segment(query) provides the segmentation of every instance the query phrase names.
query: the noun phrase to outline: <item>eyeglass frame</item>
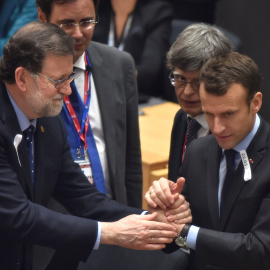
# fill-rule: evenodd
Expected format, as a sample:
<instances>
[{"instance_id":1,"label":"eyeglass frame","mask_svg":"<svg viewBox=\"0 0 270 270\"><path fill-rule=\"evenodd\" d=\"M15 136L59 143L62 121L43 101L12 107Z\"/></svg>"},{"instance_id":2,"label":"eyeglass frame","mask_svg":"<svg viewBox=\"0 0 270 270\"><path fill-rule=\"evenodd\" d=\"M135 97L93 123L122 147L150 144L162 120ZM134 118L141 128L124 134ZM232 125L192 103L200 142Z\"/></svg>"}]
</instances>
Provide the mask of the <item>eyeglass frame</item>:
<instances>
[{"instance_id":1,"label":"eyeglass frame","mask_svg":"<svg viewBox=\"0 0 270 270\"><path fill-rule=\"evenodd\" d=\"M191 82L184 80L181 79L177 80L178 82L183 83L183 86L181 86L182 90L184 90L186 88L187 84L191 84L190 85L194 91L199 91L199 83L198 79L197 81L189 81ZM172 69L168 77L170 81L173 86L176 86L176 82L174 77L172 75L174 74L173 71ZM183 75L179 74L177 74L181 76ZM195 90L194 88L195 86Z\"/></svg>"},{"instance_id":2,"label":"eyeglass frame","mask_svg":"<svg viewBox=\"0 0 270 270\"><path fill-rule=\"evenodd\" d=\"M40 75L44 77L50 81L51 82L55 84L56 85L54 85L57 90L61 88L62 85L59 86L59 84L64 83L67 81L69 81L70 84L74 79L76 74L75 72L71 72L73 73L67 78L66 79L54 80L51 78L41 73L37 72L36 74Z\"/></svg>"},{"instance_id":3,"label":"eyeglass frame","mask_svg":"<svg viewBox=\"0 0 270 270\"><path fill-rule=\"evenodd\" d=\"M60 28L64 30L63 25L70 25L72 26L69 30L65 29L66 31L70 31L74 30L76 26L79 26L81 28L89 30L89 29L93 28L94 25L98 23L98 20L91 20L93 19L90 20L82 21L78 23L61 23L59 26ZM92 25L90 24L91 25L87 28L82 26L83 23L85 23L88 22L92 23Z\"/></svg>"}]
</instances>

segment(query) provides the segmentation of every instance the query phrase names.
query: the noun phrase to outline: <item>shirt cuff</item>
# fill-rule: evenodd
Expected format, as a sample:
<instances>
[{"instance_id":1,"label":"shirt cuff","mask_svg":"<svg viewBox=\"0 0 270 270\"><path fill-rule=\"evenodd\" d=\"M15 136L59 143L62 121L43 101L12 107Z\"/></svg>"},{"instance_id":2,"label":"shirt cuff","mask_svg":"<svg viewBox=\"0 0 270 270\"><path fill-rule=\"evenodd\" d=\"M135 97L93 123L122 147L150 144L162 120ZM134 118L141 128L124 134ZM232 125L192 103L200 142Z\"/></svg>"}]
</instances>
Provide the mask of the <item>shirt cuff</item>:
<instances>
[{"instance_id":1,"label":"shirt cuff","mask_svg":"<svg viewBox=\"0 0 270 270\"><path fill-rule=\"evenodd\" d=\"M93 249L96 250L99 248L101 235L101 225L99 221L97 225L98 225L98 231L96 241Z\"/></svg>"},{"instance_id":2,"label":"shirt cuff","mask_svg":"<svg viewBox=\"0 0 270 270\"><path fill-rule=\"evenodd\" d=\"M197 236L200 228L196 226L192 225L189 230L186 242L187 247L189 247L191 249L196 250L196 246Z\"/></svg>"}]
</instances>

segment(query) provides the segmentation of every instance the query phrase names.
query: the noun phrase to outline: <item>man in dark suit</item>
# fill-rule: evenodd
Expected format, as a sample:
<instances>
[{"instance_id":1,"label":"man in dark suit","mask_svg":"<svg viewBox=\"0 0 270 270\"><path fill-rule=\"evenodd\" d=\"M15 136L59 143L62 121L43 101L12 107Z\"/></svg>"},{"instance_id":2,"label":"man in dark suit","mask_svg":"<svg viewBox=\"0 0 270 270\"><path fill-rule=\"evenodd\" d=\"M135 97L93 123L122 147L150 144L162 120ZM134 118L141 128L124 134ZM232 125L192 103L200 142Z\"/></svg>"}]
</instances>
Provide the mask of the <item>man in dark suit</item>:
<instances>
[{"instance_id":1,"label":"man in dark suit","mask_svg":"<svg viewBox=\"0 0 270 270\"><path fill-rule=\"evenodd\" d=\"M181 108L177 113L175 117L171 135L171 142L169 160L169 173L168 178L174 182L178 179L181 166L186 148L190 141L198 137L202 137L209 134L209 128L202 112L198 86L198 74L204 63L211 58L219 55L223 55L232 52L232 46L230 42L220 30L216 27L200 23L202 24L193 24L187 27L178 37L170 49L167 55L167 67L171 71L170 78L171 82L174 87L178 102Z\"/></svg>"},{"instance_id":2,"label":"man in dark suit","mask_svg":"<svg viewBox=\"0 0 270 270\"><path fill-rule=\"evenodd\" d=\"M88 113L90 124L88 129L92 129L97 150L101 166L100 174L104 176L101 181L105 184L105 188L101 189L96 185L99 191L106 193L110 198L133 207L141 207L142 201L142 179L141 156L138 119L138 97L134 62L129 54L121 52L114 48L91 41L97 16L96 11L99 0L76 0L72 1L42 0L37 0L39 20L56 24L75 40L74 48L75 52L74 65L76 76L70 101L82 127L85 116L82 115L87 106L84 92L85 87L89 90L90 105ZM96 183L97 177L89 165L88 159L92 162L94 157L91 153L91 148L77 135L80 131L76 127L66 101L62 113L64 121L68 130L68 137L74 160L79 162L88 163L88 169L84 169L87 176ZM91 137L85 127L82 134L86 133L86 141ZM80 156L77 155L79 148Z\"/></svg>"},{"instance_id":3,"label":"man in dark suit","mask_svg":"<svg viewBox=\"0 0 270 270\"><path fill-rule=\"evenodd\" d=\"M65 32L55 25L39 22L33 22L21 29L9 40L4 49L4 54L0 61L0 214L1 225L0 236L0 269L16 269L32 270L32 254L33 244L50 247L58 251L48 269L76 269L79 260L85 261L93 249L98 248L99 244L118 245L135 249L160 249L176 235L176 229L169 224L153 221L155 219L166 221L164 213L145 215L129 215L142 213L142 210L133 208L117 203L98 191L94 186L90 184L77 163L73 161L67 139L67 132L59 114L62 108L64 96L71 94L70 83L75 76L72 72L73 58L73 41ZM51 195L69 210L69 215L60 214L46 208ZM183 202L178 195L179 202Z\"/></svg>"},{"instance_id":4,"label":"man in dark suit","mask_svg":"<svg viewBox=\"0 0 270 270\"><path fill-rule=\"evenodd\" d=\"M270 125L257 115L262 103L262 95L259 91L261 86L261 77L258 67L249 57L236 53L232 53L225 57L220 57L209 60L202 69L200 75L200 95L203 109L212 134L203 138L193 141L187 151L181 170L181 174L186 180L186 194L193 216L192 225L186 223L178 238L178 243L181 247L190 248L191 260L190 269L195 270L217 269L230 270L252 270L261 269L265 270L270 268L270 217L269 213L270 201L270 172L269 168L270 154ZM151 194L147 194L147 199L152 206L151 197L162 206L161 201L168 203L172 193L177 190L177 184L162 179L150 188ZM154 193L158 194L160 201L156 200ZM168 247L168 249L174 249L177 245ZM179 182L184 180L180 177Z\"/></svg>"}]
</instances>

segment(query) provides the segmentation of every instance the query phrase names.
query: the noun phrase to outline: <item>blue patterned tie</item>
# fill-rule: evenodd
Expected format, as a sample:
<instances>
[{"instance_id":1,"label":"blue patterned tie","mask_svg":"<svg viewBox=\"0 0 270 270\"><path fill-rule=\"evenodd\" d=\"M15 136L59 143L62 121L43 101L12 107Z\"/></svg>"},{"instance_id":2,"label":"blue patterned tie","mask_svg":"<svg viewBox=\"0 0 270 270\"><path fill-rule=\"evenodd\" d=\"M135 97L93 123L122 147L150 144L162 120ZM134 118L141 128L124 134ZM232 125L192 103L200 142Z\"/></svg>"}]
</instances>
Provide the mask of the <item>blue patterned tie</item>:
<instances>
[{"instance_id":1,"label":"blue patterned tie","mask_svg":"<svg viewBox=\"0 0 270 270\"><path fill-rule=\"evenodd\" d=\"M197 135L199 128L200 130L201 125L193 118L189 117L188 119L187 132L186 147L188 147L192 140L197 139L198 135Z\"/></svg>"},{"instance_id":2,"label":"blue patterned tie","mask_svg":"<svg viewBox=\"0 0 270 270\"><path fill-rule=\"evenodd\" d=\"M32 182L34 182L34 166L33 149L33 144L32 139L33 141L33 136L35 129L33 125L30 125L27 129L23 131L24 137L27 147L28 152L28 156L30 164L31 174Z\"/></svg>"}]
</instances>

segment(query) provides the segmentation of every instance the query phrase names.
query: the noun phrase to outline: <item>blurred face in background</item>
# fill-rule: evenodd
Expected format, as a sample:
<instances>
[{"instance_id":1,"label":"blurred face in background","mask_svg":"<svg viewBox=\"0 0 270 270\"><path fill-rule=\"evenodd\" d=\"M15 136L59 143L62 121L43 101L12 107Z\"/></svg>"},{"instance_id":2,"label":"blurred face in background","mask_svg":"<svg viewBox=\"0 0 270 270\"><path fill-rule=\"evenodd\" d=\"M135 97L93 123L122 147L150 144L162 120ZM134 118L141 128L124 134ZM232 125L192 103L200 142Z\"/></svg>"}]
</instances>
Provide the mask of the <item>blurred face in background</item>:
<instances>
[{"instance_id":1,"label":"blurred face in background","mask_svg":"<svg viewBox=\"0 0 270 270\"><path fill-rule=\"evenodd\" d=\"M95 24L93 22L92 24L86 23L90 20L96 20L94 4L92 0L77 0L72 2L61 4L53 3L52 6L50 17L48 21L45 15L40 8L38 8L39 20L55 24L59 26L69 35L73 38L75 43L74 45L75 53L74 58L74 62L76 62L80 56L81 56L88 46L92 38ZM82 24L72 27L71 23Z\"/></svg>"},{"instance_id":2,"label":"blurred face in background","mask_svg":"<svg viewBox=\"0 0 270 270\"><path fill-rule=\"evenodd\" d=\"M174 84L176 96L179 104L184 112L192 116L193 117L202 113L201 103L199 94L198 77L199 71L184 71L178 68L175 68L172 72L171 77L175 78L174 79L175 85Z\"/></svg>"}]
</instances>

